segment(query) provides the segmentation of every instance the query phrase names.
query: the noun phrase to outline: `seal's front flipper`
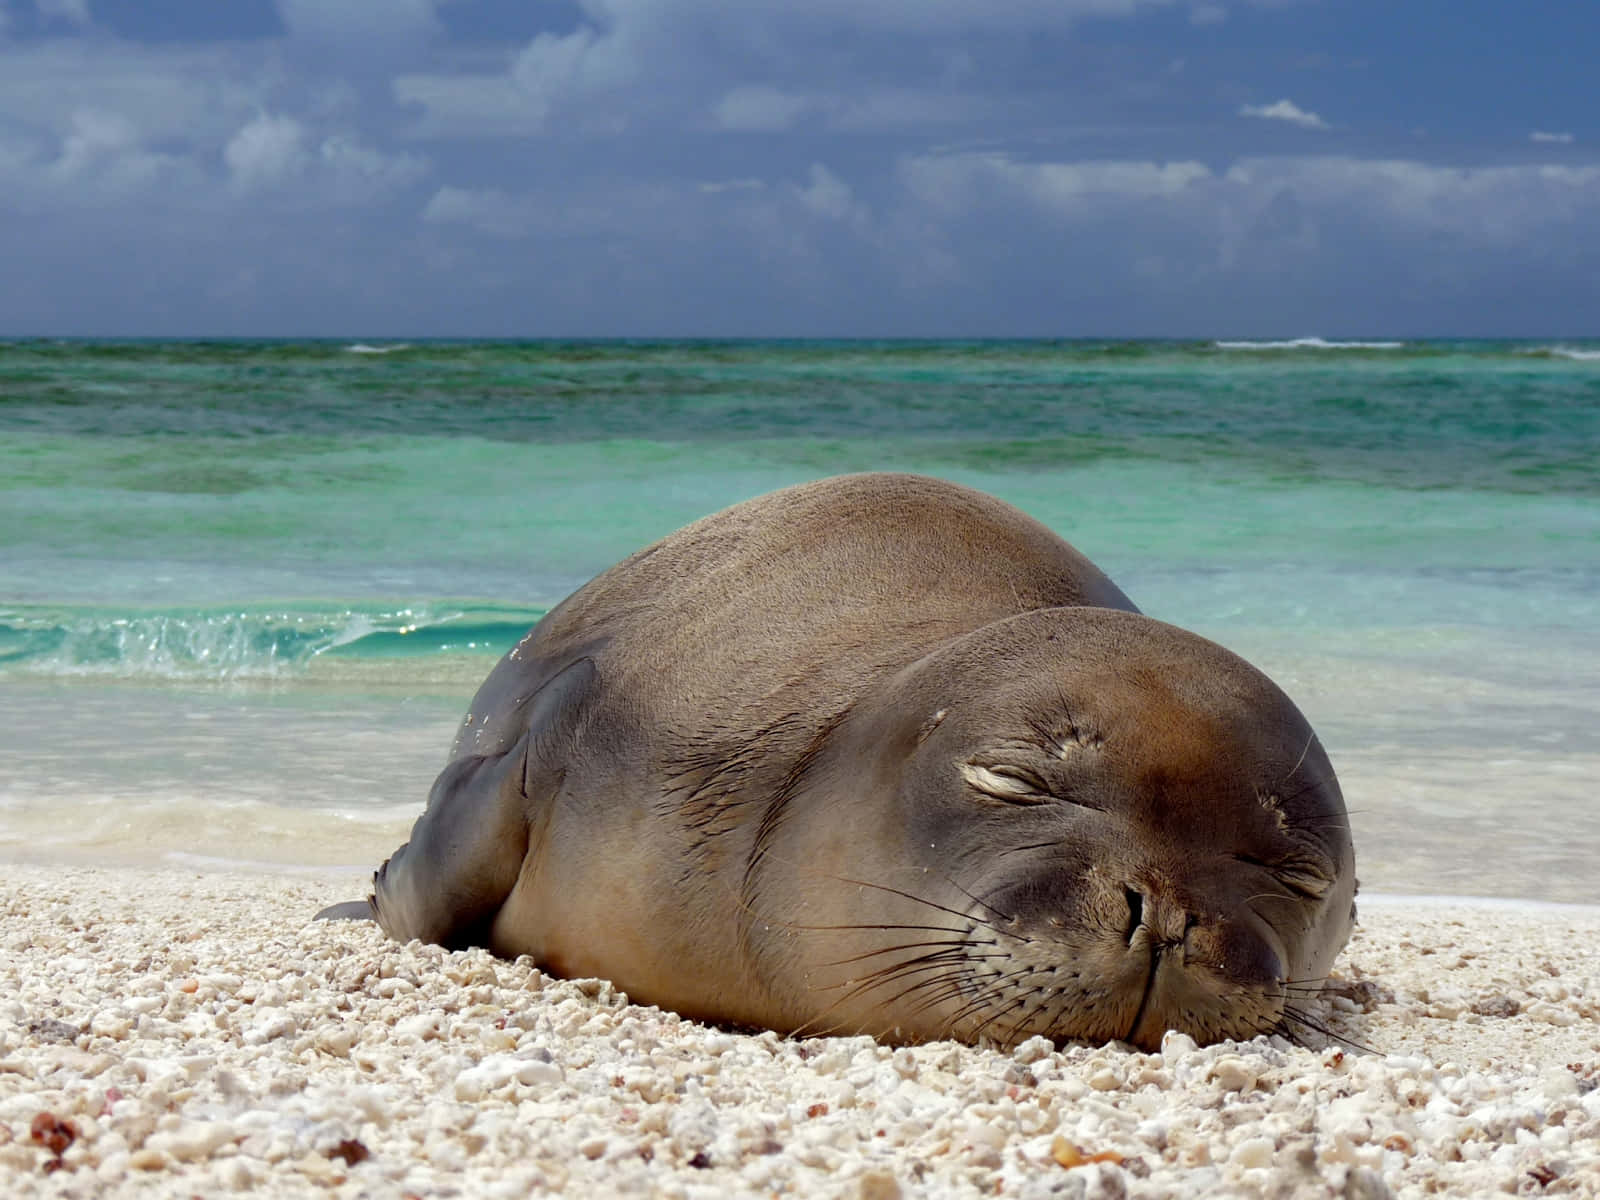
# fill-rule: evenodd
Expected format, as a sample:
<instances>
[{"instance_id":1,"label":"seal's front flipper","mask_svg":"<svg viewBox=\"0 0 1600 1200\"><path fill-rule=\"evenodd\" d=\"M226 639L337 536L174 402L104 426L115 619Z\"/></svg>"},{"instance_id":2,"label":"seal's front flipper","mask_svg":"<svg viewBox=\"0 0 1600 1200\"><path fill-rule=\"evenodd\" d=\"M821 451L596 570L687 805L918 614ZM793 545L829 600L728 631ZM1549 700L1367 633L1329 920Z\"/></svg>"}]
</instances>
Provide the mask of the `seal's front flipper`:
<instances>
[{"instance_id":1,"label":"seal's front flipper","mask_svg":"<svg viewBox=\"0 0 1600 1200\"><path fill-rule=\"evenodd\" d=\"M487 944L494 917L516 883L530 845L530 831L543 828L557 796L598 675L591 659L579 659L552 678L525 701L526 721L523 735L506 753L459 758L447 765L433 786L426 810L413 827L411 838L376 872L371 906L383 930L400 942L415 939L455 948Z\"/></svg>"},{"instance_id":2,"label":"seal's front flipper","mask_svg":"<svg viewBox=\"0 0 1600 1200\"><path fill-rule=\"evenodd\" d=\"M376 920L376 915L369 899L334 904L318 912L314 920Z\"/></svg>"}]
</instances>

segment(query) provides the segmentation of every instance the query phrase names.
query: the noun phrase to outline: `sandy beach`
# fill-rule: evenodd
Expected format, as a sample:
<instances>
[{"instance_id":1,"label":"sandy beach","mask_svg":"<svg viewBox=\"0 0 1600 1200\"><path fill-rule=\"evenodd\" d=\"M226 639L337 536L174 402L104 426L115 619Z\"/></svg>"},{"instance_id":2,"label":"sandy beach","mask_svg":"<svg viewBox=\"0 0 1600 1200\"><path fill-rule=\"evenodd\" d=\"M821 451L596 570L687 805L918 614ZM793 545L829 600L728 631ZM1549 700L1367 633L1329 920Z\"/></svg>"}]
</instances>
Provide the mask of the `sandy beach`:
<instances>
[{"instance_id":1,"label":"sandy beach","mask_svg":"<svg viewBox=\"0 0 1600 1200\"><path fill-rule=\"evenodd\" d=\"M712 1029L633 1004L603 983L548 979L528 962L389 943L373 926L308 922L317 907L353 893L349 874L253 874L6 864L0 877L0 1191L9 1196L206 1195L253 1190L276 1196L518 1196L551 1192L677 1196L1359 1196L1596 1195L1600 1182L1600 910L1370 898L1321 1012L1329 1026L1365 1050L1313 1037L1307 1048L1276 1038L1201 1048L1175 1034L1153 1055L1114 1045L1056 1050L1039 1038L1008 1052L943 1043L892 1049L863 1038L793 1040Z\"/></svg>"}]
</instances>

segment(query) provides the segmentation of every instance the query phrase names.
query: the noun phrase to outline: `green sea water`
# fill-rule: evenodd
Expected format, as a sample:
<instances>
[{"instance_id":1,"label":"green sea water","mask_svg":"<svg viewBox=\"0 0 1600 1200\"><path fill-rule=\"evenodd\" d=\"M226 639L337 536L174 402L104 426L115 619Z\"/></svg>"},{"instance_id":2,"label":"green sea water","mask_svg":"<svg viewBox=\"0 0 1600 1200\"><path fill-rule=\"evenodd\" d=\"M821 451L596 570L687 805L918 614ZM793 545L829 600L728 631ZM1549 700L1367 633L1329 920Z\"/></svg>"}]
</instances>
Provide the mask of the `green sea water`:
<instances>
[{"instance_id":1,"label":"green sea water","mask_svg":"<svg viewBox=\"0 0 1600 1200\"><path fill-rule=\"evenodd\" d=\"M1346 782L1369 886L1600 901L1581 864L1599 846L1600 720L1600 342L1393 342L1368 343L982 342L0 342L0 708L0 847L12 852L367 863L418 809L460 709L494 661L544 610L597 571L693 518L779 486L855 469L920 470L984 488L1044 520L1106 568L1145 611L1220 640L1269 670L1310 714ZM1512 813L1526 826L1505 879L1486 878L1478 858Z\"/></svg>"}]
</instances>

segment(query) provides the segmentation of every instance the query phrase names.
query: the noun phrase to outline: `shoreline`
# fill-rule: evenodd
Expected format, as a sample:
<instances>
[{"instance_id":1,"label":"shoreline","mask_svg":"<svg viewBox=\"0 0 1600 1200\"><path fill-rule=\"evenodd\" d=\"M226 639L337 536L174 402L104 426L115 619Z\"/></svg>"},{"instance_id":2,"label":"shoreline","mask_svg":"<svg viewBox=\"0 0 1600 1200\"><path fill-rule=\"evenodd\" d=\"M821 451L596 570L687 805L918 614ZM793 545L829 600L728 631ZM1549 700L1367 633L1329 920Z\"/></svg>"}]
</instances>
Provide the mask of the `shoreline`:
<instances>
[{"instance_id":1,"label":"shoreline","mask_svg":"<svg viewBox=\"0 0 1600 1200\"><path fill-rule=\"evenodd\" d=\"M1370 906L1340 962L1319 1019L1366 1051L1315 1038L1310 1049L1277 1037L1201 1048L1176 1035L1151 1055L1116 1045L1055 1049L1039 1038L1009 1052L944 1043L894 1048L858 1036L795 1040L709 1028L656 1009L632 1006L606 983L549 979L525 961L388 942L374 926L309 921L322 904L349 897L350 877L321 868L287 877L169 867L16 866L0 874L0 1179L11 1196L212 1194L261 1186L273 1195L521 1195L546 1191L665 1195L1017 1196L1476 1195L1501 1190L1583 1194L1600 1186L1600 965L1571 951L1600 942L1600 910L1515 910L1386 896Z\"/></svg>"}]
</instances>

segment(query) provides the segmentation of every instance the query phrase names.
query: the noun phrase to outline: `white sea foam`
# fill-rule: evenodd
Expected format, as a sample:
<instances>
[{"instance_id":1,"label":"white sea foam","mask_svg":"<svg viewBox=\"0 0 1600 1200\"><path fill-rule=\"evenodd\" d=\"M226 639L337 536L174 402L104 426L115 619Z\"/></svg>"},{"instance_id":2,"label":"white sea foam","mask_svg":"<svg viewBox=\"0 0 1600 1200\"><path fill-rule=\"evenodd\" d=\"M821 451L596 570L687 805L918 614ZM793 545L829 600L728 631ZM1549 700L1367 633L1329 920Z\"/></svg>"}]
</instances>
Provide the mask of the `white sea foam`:
<instances>
[{"instance_id":1,"label":"white sea foam","mask_svg":"<svg viewBox=\"0 0 1600 1200\"><path fill-rule=\"evenodd\" d=\"M1216 348L1231 350L1293 350L1302 349L1335 350L1347 349L1360 350L1386 350L1403 348L1406 343L1402 341L1332 341L1317 337L1303 337L1287 340L1265 341L1239 340L1235 341L1217 340L1213 344Z\"/></svg>"},{"instance_id":2,"label":"white sea foam","mask_svg":"<svg viewBox=\"0 0 1600 1200\"><path fill-rule=\"evenodd\" d=\"M273 680L302 675L315 660L378 635L419 635L411 640L441 656L478 652L477 641L438 642L439 629L461 621L466 613L404 609L365 612L352 610L137 613L122 615L84 610L14 610L0 612L0 676L17 675L187 681ZM341 660L342 667L321 663L321 677L354 672L368 677L389 657L379 651L371 662ZM427 675L428 668L419 669L412 654L403 669L415 680ZM512 630L522 628L520 614L507 623Z\"/></svg>"},{"instance_id":3,"label":"white sea foam","mask_svg":"<svg viewBox=\"0 0 1600 1200\"><path fill-rule=\"evenodd\" d=\"M363 343L355 343L344 348L347 352L359 354L386 354L411 348L409 343L397 343L381 346L375 346Z\"/></svg>"},{"instance_id":4,"label":"white sea foam","mask_svg":"<svg viewBox=\"0 0 1600 1200\"><path fill-rule=\"evenodd\" d=\"M1600 362L1600 349L1577 348L1560 345L1545 347L1540 347L1527 353L1544 356L1561 358L1578 361L1587 361Z\"/></svg>"}]
</instances>

